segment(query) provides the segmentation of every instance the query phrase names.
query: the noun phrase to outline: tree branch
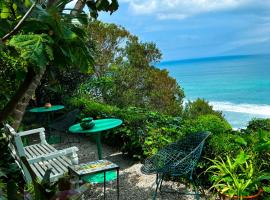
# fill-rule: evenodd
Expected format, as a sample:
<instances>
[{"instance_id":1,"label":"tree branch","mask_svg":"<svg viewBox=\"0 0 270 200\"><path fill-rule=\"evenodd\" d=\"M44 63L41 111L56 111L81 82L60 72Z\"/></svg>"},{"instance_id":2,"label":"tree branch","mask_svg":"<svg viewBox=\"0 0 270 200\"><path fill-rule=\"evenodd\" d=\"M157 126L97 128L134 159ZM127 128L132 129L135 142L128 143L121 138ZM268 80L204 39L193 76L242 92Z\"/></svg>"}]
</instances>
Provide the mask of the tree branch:
<instances>
[{"instance_id":1,"label":"tree branch","mask_svg":"<svg viewBox=\"0 0 270 200\"><path fill-rule=\"evenodd\" d=\"M38 2L38 0L36 0L25 14L23 17L13 29L13 30L5 35L1 40L3 42L10 38L10 37L18 32L22 24L27 18L31 13L36 6Z\"/></svg>"},{"instance_id":2,"label":"tree branch","mask_svg":"<svg viewBox=\"0 0 270 200\"><path fill-rule=\"evenodd\" d=\"M73 16L76 16L79 12L80 14L83 9L86 3L86 0L77 0L76 4L75 4L74 8L71 12L70 14Z\"/></svg>"}]
</instances>

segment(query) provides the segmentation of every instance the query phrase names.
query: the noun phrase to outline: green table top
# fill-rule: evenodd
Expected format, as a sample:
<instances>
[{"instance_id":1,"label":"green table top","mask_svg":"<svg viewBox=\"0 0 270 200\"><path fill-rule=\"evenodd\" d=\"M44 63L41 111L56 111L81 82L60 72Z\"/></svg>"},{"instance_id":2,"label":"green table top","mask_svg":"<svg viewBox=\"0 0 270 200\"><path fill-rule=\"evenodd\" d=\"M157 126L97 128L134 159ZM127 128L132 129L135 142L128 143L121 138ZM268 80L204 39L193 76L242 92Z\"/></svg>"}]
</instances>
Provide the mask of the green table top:
<instances>
[{"instance_id":1,"label":"green table top","mask_svg":"<svg viewBox=\"0 0 270 200\"><path fill-rule=\"evenodd\" d=\"M38 107L30 109L29 111L34 113L49 112L56 111L64 108L64 106L62 105L53 105L49 108L43 107Z\"/></svg>"},{"instance_id":2,"label":"green table top","mask_svg":"<svg viewBox=\"0 0 270 200\"><path fill-rule=\"evenodd\" d=\"M114 128L122 124L123 122L123 121L119 119L109 118L107 119L105 119L93 120L95 124L95 126L93 128L85 130L82 129L79 123L74 125L69 128L69 131L73 133L94 133L103 131Z\"/></svg>"}]
</instances>

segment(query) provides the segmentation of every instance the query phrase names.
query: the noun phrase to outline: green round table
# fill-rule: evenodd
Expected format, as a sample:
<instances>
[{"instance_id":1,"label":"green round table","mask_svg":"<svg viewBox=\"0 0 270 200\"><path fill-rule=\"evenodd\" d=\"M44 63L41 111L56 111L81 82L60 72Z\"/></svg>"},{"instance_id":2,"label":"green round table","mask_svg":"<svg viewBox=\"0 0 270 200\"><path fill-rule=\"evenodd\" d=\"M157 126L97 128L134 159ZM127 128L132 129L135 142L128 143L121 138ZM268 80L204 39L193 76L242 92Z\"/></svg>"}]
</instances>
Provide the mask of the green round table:
<instances>
[{"instance_id":1,"label":"green round table","mask_svg":"<svg viewBox=\"0 0 270 200\"><path fill-rule=\"evenodd\" d=\"M38 113L48 112L52 112L63 109L65 107L62 105L52 105L52 106L48 108L44 107L38 107L30 109L29 112Z\"/></svg>"},{"instance_id":2,"label":"green round table","mask_svg":"<svg viewBox=\"0 0 270 200\"><path fill-rule=\"evenodd\" d=\"M47 117L47 121L46 124L48 128L49 133L48 138L50 140L52 139L52 142L54 142L53 140L54 140L51 135L51 128L50 130L49 126L51 119L50 113L53 112L66 108L62 105L52 105L51 107L47 108L43 106L44 107L36 107L29 110L29 112L36 113L48 113Z\"/></svg>"},{"instance_id":3,"label":"green round table","mask_svg":"<svg viewBox=\"0 0 270 200\"><path fill-rule=\"evenodd\" d=\"M79 123L74 125L69 128L69 131L72 133L84 133L87 135L94 135L96 140L97 147L98 153L98 157L100 161L102 158L101 138L101 132L107 130L114 128L121 125L123 122L122 120L113 118L107 118L109 119L105 119L93 120L95 124L94 128L83 130L81 127Z\"/></svg>"}]
</instances>

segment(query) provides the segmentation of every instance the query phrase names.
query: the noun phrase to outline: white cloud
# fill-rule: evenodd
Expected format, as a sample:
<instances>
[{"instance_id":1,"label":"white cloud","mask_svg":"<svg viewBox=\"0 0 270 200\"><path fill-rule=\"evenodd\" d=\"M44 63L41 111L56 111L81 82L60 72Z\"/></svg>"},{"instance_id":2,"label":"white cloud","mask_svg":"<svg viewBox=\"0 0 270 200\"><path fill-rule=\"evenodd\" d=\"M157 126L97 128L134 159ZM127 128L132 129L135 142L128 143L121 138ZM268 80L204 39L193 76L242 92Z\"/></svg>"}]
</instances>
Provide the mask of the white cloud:
<instances>
[{"instance_id":1,"label":"white cloud","mask_svg":"<svg viewBox=\"0 0 270 200\"><path fill-rule=\"evenodd\" d=\"M248 6L257 6L260 4L264 6L266 5L269 6L270 2L269 1L251 0L119 0L120 4L123 3L129 3L129 8L134 14L139 15L154 15L160 19L183 19L190 16L196 15L202 13L211 12L215 12L227 10L231 10Z\"/></svg>"}]
</instances>

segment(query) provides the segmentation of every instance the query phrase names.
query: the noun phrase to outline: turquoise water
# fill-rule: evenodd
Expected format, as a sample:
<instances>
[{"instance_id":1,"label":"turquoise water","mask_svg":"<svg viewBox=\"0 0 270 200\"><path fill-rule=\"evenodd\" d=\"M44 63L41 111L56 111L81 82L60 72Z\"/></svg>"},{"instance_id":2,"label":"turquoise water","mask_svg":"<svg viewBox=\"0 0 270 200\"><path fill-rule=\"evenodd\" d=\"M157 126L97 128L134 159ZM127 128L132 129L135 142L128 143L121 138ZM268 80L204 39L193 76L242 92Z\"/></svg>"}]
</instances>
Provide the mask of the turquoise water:
<instances>
[{"instance_id":1,"label":"turquoise water","mask_svg":"<svg viewBox=\"0 0 270 200\"><path fill-rule=\"evenodd\" d=\"M186 100L193 100L199 97L208 100L214 109L223 111L225 117L231 124L235 128L242 128L246 126L248 121L254 118L270 118L270 55L250 55L248 56L232 56L196 59L176 61L171 61L159 63L157 66L163 69L165 68L169 71L171 76L175 78L182 88L184 88Z\"/></svg>"}]
</instances>

